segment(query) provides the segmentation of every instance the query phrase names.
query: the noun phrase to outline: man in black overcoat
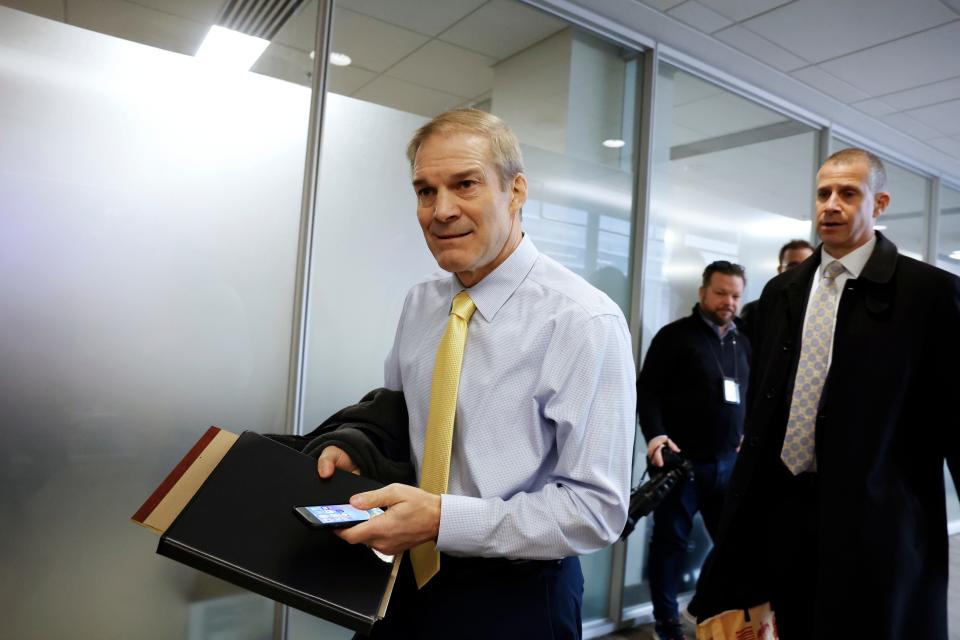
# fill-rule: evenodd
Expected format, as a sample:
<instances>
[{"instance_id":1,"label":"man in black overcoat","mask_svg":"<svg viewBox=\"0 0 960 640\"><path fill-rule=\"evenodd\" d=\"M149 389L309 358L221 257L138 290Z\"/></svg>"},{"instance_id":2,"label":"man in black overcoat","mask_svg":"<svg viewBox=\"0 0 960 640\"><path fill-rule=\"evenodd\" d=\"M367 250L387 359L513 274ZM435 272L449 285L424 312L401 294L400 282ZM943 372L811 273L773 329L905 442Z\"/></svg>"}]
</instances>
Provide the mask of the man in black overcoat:
<instances>
[{"instance_id":1,"label":"man in black overcoat","mask_svg":"<svg viewBox=\"0 0 960 640\"><path fill-rule=\"evenodd\" d=\"M706 564L689 611L701 621L722 611L772 602L782 640L849 638L947 640L946 605L948 562L943 464L946 457L955 481L960 480L960 428L956 400L960 352L960 278L898 253L895 245L872 227L889 202L881 160L866 151L848 148L831 156L817 174L816 226L823 245L800 266L775 278L765 288L758 307L744 443L733 473L718 542ZM832 327L825 342L815 335L825 322ZM837 292L833 302L824 303L827 290ZM820 364L815 356L824 350L827 358Z\"/></svg>"}]
</instances>

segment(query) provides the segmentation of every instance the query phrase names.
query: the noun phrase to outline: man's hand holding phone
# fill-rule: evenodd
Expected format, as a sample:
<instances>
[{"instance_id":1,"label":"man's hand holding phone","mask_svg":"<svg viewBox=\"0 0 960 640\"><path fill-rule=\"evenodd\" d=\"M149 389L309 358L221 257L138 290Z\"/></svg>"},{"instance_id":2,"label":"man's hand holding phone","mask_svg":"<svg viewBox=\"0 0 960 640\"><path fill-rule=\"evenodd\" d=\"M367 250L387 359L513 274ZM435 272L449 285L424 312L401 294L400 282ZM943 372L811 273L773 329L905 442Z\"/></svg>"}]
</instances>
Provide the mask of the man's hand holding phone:
<instances>
[{"instance_id":1,"label":"man's hand holding phone","mask_svg":"<svg viewBox=\"0 0 960 640\"><path fill-rule=\"evenodd\" d=\"M384 554L393 555L429 540L436 540L439 532L441 497L412 486L395 483L380 489L355 495L350 500L351 506L365 511L377 507L386 509L384 514L348 529L334 530L335 535L352 544L363 543Z\"/></svg>"}]
</instances>

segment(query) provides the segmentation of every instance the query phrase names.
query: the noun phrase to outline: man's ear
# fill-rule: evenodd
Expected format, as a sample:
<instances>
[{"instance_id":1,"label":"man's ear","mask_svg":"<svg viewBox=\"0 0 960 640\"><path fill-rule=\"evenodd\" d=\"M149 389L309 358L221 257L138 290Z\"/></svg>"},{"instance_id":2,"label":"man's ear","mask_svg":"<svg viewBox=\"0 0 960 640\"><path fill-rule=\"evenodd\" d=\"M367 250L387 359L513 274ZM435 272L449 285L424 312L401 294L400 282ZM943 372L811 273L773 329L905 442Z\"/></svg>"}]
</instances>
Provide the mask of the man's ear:
<instances>
[{"instance_id":1,"label":"man's ear","mask_svg":"<svg viewBox=\"0 0 960 640\"><path fill-rule=\"evenodd\" d=\"M878 192L875 196L875 204L873 214L874 219L878 218L885 210L888 206L890 201L890 196L888 192Z\"/></svg>"},{"instance_id":2,"label":"man's ear","mask_svg":"<svg viewBox=\"0 0 960 640\"><path fill-rule=\"evenodd\" d=\"M525 203L527 198L528 186L527 180L524 174L518 173L511 181L510 189L511 193L510 208L511 213L519 212Z\"/></svg>"}]
</instances>

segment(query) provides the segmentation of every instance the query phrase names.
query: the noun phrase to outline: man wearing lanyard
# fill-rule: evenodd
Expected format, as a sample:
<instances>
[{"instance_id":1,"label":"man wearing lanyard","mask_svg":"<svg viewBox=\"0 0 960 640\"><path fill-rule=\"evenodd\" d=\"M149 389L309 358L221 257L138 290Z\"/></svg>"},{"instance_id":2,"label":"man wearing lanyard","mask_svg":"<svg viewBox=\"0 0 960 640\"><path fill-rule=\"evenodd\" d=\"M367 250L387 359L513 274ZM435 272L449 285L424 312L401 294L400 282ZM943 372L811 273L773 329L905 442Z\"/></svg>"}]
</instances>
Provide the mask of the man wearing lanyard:
<instances>
[{"instance_id":1,"label":"man wearing lanyard","mask_svg":"<svg viewBox=\"0 0 960 640\"><path fill-rule=\"evenodd\" d=\"M724 496L741 438L749 368L750 346L748 339L739 333L735 321L745 283L743 267L726 261L715 261L705 268L698 302L691 315L664 326L651 341L637 384L639 422L648 445L648 459L653 467L663 467L663 448L667 447L694 463L694 481L684 482L668 496L655 511L649 563L650 584L658 635L665 640L684 638L678 614L677 592L694 515L700 511L709 534L715 539Z\"/></svg>"}]
</instances>

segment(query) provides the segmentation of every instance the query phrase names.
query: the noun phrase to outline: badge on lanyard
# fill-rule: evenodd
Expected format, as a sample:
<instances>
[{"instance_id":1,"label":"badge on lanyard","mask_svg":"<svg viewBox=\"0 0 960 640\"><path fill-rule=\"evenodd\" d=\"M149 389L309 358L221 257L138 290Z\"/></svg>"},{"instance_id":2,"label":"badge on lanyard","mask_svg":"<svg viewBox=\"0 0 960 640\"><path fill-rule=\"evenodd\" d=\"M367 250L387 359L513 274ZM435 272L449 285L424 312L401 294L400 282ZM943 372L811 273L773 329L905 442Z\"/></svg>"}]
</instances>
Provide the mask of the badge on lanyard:
<instances>
[{"instance_id":1,"label":"badge on lanyard","mask_svg":"<svg viewBox=\"0 0 960 640\"><path fill-rule=\"evenodd\" d=\"M724 400L727 404L740 405L740 397L739 384L735 378L728 377L724 376L723 381L723 394Z\"/></svg>"}]
</instances>

